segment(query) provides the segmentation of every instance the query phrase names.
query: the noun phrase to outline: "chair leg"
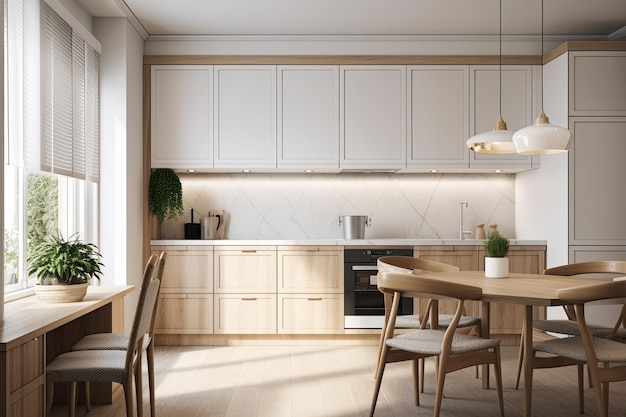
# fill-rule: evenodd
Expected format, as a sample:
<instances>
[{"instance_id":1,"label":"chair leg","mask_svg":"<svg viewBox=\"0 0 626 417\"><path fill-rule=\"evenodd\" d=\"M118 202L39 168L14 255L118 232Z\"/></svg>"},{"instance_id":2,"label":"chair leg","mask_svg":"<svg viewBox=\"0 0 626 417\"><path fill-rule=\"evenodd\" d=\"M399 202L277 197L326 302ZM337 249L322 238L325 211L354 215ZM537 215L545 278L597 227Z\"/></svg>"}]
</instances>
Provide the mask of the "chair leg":
<instances>
[{"instance_id":1,"label":"chair leg","mask_svg":"<svg viewBox=\"0 0 626 417\"><path fill-rule=\"evenodd\" d=\"M48 373L46 377L46 395L47 415L50 415L50 413L53 401L54 387L54 380L52 377L51 373Z\"/></svg>"},{"instance_id":2,"label":"chair leg","mask_svg":"<svg viewBox=\"0 0 626 417\"><path fill-rule=\"evenodd\" d=\"M147 356L148 372L149 380L150 402L150 417L156 417L155 400L155 387L154 364L154 344L152 340L147 349Z\"/></svg>"},{"instance_id":3,"label":"chair leg","mask_svg":"<svg viewBox=\"0 0 626 417\"><path fill-rule=\"evenodd\" d=\"M377 371L373 396L370 409L369 417L373 417L375 411L377 400L379 393L383 375L384 373L386 362L387 353L389 349L387 346L384 346L380 356L379 363L377 367Z\"/></svg>"},{"instance_id":4,"label":"chair leg","mask_svg":"<svg viewBox=\"0 0 626 417\"><path fill-rule=\"evenodd\" d=\"M422 375L420 372L420 360L424 360L422 359L414 359L412 362L413 385L414 393L415 405L418 406L420 405L419 400L419 382L420 378Z\"/></svg>"},{"instance_id":5,"label":"chair leg","mask_svg":"<svg viewBox=\"0 0 626 417\"><path fill-rule=\"evenodd\" d=\"M134 417L135 413L134 414L133 394L132 385L133 377L131 376L126 379L126 381L123 385L123 389L125 398L126 413L126 417Z\"/></svg>"},{"instance_id":6,"label":"chair leg","mask_svg":"<svg viewBox=\"0 0 626 417\"><path fill-rule=\"evenodd\" d=\"M76 401L76 392L77 382L74 381L70 383L70 388L68 406L68 416L71 417L75 417Z\"/></svg>"},{"instance_id":7,"label":"chair leg","mask_svg":"<svg viewBox=\"0 0 626 417\"><path fill-rule=\"evenodd\" d=\"M495 359L494 366L496 381L499 406L500 413L500 417L504 417L504 412L503 393L502 382L501 359L500 346L495 346L494 351Z\"/></svg>"},{"instance_id":8,"label":"chair leg","mask_svg":"<svg viewBox=\"0 0 626 417\"><path fill-rule=\"evenodd\" d=\"M443 359L438 356L434 357L440 359L436 360L438 366L436 367L438 368L436 384L436 395L434 407L433 417L439 417L442 402L444 385L446 373L444 371L447 364L447 360L445 358Z\"/></svg>"},{"instance_id":9,"label":"chair leg","mask_svg":"<svg viewBox=\"0 0 626 417\"><path fill-rule=\"evenodd\" d=\"M583 389L584 381L584 366L583 364L579 364L578 366L577 364L578 384L579 407L579 412L580 414L584 414L584 387Z\"/></svg>"},{"instance_id":10,"label":"chair leg","mask_svg":"<svg viewBox=\"0 0 626 417\"><path fill-rule=\"evenodd\" d=\"M419 360L418 358L419 366L419 382L420 392L424 394L424 386L425 366L425 358L420 358Z\"/></svg>"},{"instance_id":11,"label":"chair leg","mask_svg":"<svg viewBox=\"0 0 626 417\"><path fill-rule=\"evenodd\" d=\"M143 417L143 396L142 392L143 388L142 360L142 356L138 355L136 364L135 369L135 385L137 412L137 417Z\"/></svg>"},{"instance_id":12,"label":"chair leg","mask_svg":"<svg viewBox=\"0 0 626 417\"><path fill-rule=\"evenodd\" d=\"M523 366L524 350L524 332L522 331L520 342L518 355L517 370L515 388L515 390L518 390L522 371Z\"/></svg>"},{"instance_id":13,"label":"chair leg","mask_svg":"<svg viewBox=\"0 0 626 417\"><path fill-rule=\"evenodd\" d=\"M86 408L87 412L91 411L91 407L90 388L90 382L86 381L85 384L85 400Z\"/></svg>"},{"instance_id":14,"label":"chair leg","mask_svg":"<svg viewBox=\"0 0 626 417\"><path fill-rule=\"evenodd\" d=\"M375 379L378 373L380 362L380 360L382 353L384 345L384 341L386 329L386 319L385 322L382 327L379 341L377 357L374 375Z\"/></svg>"}]
</instances>

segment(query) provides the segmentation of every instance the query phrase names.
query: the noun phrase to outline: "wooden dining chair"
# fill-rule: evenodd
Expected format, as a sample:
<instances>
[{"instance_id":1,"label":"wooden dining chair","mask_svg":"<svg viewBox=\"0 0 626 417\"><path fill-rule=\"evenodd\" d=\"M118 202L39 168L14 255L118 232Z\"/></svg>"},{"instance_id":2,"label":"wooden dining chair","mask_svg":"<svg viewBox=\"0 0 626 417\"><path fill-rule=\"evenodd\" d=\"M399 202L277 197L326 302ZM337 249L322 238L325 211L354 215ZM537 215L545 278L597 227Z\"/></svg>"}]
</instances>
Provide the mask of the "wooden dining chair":
<instances>
[{"instance_id":1,"label":"wooden dining chair","mask_svg":"<svg viewBox=\"0 0 626 417\"><path fill-rule=\"evenodd\" d=\"M606 277L610 278L616 275L622 275L626 274L626 261L590 261L563 265L544 270L544 275L561 276L569 276L593 274L598 277ZM533 320L533 329L539 330L543 333L555 333L563 335L579 335L579 329L576 320L574 309L572 305L562 305L568 319ZM612 329L603 325L591 323L587 323L587 328L591 331L593 335L600 337L608 335ZM520 380L523 363L524 345L523 332L519 350L517 369L515 389L518 389ZM623 328L618 330L617 335L626 339L626 329Z\"/></svg>"},{"instance_id":2,"label":"wooden dining chair","mask_svg":"<svg viewBox=\"0 0 626 417\"><path fill-rule=\"evenodd\" d=\"M148 263L145 269L138 301L130 334L127 341L126 350L94 350L72 351L61 354L46 365L47 409L51 409L55 382L70 382L70 397L68 407L68 416L75 417L76 388L77 382L83 382L87 385L92 382L113 382L121 384L124 392L127 417L134 417L134 412L132 386L134 381L137 400L138 414L140 413L139 402L142 395L141 357L143 350L143 341L151 323L160 287L160 280L153 277L152 271L157 257L153 261Z\"/></svg>"},{"instance_id":3,"label":"wooden dining chair","mask_svg":"<svg viewBox=\"0 0 626 417\"><path fill-rule=\"evenodd\" d=\"M586 364L588 369L600 417L608 417L609 382L626 381L626 349L623 343L616 341L617 334L626 316L626 302L623 306L613 326L606 337L595 337L585 318L585 303L626 297L626 281L620 280L606 282L558 290L557 295L563 301L573 306L579 335L537 342L533 346L533 368L540 367L542 363L559 366L576 365L579 369L578 385L579 389L579 413L584 412L582 367ZM548 357L540 357L536 356L537 351L551 355Z\"/></svg>"},{"instance_id":4,"label":"wooden dining chair","mask_svg":"<svg viewBox=\"0 0 626 417\"><path fill-rule=\"evenodd\" d=\"M370 417L374 415L376 405L386 364L394 362L434 357L437 359L437 381L436 396L433 415L438 417L440 413L445 379L448 373L468 367L485 364L494 364L500 415L504 416L500 351L500 341L496 339L484 339L480 337L456 332L458 324L462 316L465 300L478 300L482 295L482 289L466 285L447 283L432 279L423 278L404 273L383 272L378 274L378 289L392 297L392 306L385 328L383 349L380 355L370 413ZM420 329L394 336L395 326L401 296L441 299L454 299L457 303L456 310L447 329ZM414 385L415 403L419 406L419 391L414 373Z\"/></svg>"},{"instance_id":5,"label":"wooden dining chair","mask_svg":"<svg viewBox=\"0 0 626 417\"><path fill-rule=\"evenodd\" d=\"M459 267L452 265L438 262L421 258L404 256L386 256L378 259L377 264L379 273L388 272L411 274L415 274L421 271L434 272L449 272L460 271ZM402 315L397 316L395 324L395 329L421 329L430 328L430 315L433 305L433 300L429 298L426 307L420 314ZM457 325L457 329L464 329L473 330L476 335L480 336L480 329L481 321L480 317L470 316L465 315L465 310ZM379 360L384 344L384 336L387 321L391 312L392 300L392 294L384 293L385 319L379 340L378 353ZM419 375L419 391L424 393L424 359L419 359L418 367L413 370ZM438 314L438 327L444 329L448 327L454 316L453 314ZM377 360L375 376L378 370L378 360Z\"/></svg>"},{"instance_id":6,"label":"wooden dining chair","mask_svg":"<svg viewBox=\"0 0 626 417\"><path fill-rule=\"evenodd\" d=\"M127 350L130 333L97 333L85 336L78 341L72 348L73 351L91 350ZM147 360L150 398L150 406L151 416L156 416L155 393L154 358L154 331L156 320L158 305L158 300L155 306L149 328L144 338L143 348L146 353ZM157 259L153 254L146 264L146 269L153 261L156 265L152 271L152 279L157 279L162 282L163 273L168 252L162 251ZM143 402L142 398L138 398L138 417L142 417L143 413ZM89 384L87 384L86 391L87 398L89 398Z\"/></svg>"}]
</instances>

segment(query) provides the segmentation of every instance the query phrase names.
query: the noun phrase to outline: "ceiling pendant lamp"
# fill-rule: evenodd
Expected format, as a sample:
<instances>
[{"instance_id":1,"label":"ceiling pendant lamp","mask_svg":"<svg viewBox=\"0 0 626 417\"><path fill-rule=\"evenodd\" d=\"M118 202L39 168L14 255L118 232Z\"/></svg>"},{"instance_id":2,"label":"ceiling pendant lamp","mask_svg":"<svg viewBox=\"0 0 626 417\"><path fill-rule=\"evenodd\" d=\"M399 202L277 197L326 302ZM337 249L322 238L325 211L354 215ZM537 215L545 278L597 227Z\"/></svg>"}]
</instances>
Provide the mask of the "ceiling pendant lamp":
<instances>
[{"instance_id":1,"label":"ceiling pendant lamp","mask_svg":"<svg viewBox=\"0 0 626 417\"><path fill-rule=\"evenodd\" d=\"M571 135L568 129L558 126L550 124L548 118L543 110L543 84L542 87L542 100L541 98L542 109L534 124L519 130L513 134L513 143L515 144L516 152L523 155L548 155L566 152L569 139ZM542 0L541 7L541 55L543 58L544 20L544 9Z\"/></svg>"},{"instance_id":2,"label":"ceiling pendant lamp","mask_svg":"<svg viewBox=\"0 0 626 417\"><path fill-rule=\"evenodd\" d=\"M516 148L512 141L512 137L514 132L507 130L507 126L501 115L502 99L502 1L500 0L499 46L500 48L499 55L500 91L500 114L496 123L492 131L481 133L469 138L466 143L467 147L477 153L490 154L511 154L516 152Z\"/></svg>"}]
</instances>

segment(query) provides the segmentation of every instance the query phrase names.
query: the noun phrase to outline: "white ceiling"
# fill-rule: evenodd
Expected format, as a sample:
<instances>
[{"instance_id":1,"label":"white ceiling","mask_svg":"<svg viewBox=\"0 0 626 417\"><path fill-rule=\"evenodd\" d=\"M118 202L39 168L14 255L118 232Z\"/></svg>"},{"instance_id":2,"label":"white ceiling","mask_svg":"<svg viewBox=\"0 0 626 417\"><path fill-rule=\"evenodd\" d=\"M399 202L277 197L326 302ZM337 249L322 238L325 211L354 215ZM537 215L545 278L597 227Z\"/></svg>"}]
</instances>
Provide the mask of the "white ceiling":
<instances>
[{"instance_id":1,"label":"white ceiling","mask_svg":"<svg viewBox=\"0 0 626 417\"><path fill-rule=\"evenodd\" d=\"M76 0L92 15L98 17L122 16L132 13L148 35L493 35L499 32L499 0ZM623 39L626 31L626 0L544 0L544 34L552 35L607 39ZM541 33L542 0L502 0L502 34L507 35L537 35Z\"/></svg>"}]
</instances>

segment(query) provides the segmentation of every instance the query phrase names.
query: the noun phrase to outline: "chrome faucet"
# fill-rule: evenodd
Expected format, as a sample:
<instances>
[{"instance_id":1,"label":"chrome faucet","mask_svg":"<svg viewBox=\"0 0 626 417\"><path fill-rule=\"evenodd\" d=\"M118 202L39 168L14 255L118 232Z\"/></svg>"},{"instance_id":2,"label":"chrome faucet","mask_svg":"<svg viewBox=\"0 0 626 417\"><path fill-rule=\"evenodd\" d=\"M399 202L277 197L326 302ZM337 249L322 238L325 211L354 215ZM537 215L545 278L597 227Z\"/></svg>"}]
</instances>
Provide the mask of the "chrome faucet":
<instances>
[{"instance_id":1,"label":"chrome faucet","mask_svg":"<svg viewBox=\"0 0 626 417\"><path fill-rule=\"evenodd\" d=\"M459 239L461 240L465 240L465 235L468 235L472 233L470 230L464 230L464 225L463 214L464 208L468 207L468 201L464 201L459 203L460 204L459 219Z\"/></svg>"}]
</instances>

